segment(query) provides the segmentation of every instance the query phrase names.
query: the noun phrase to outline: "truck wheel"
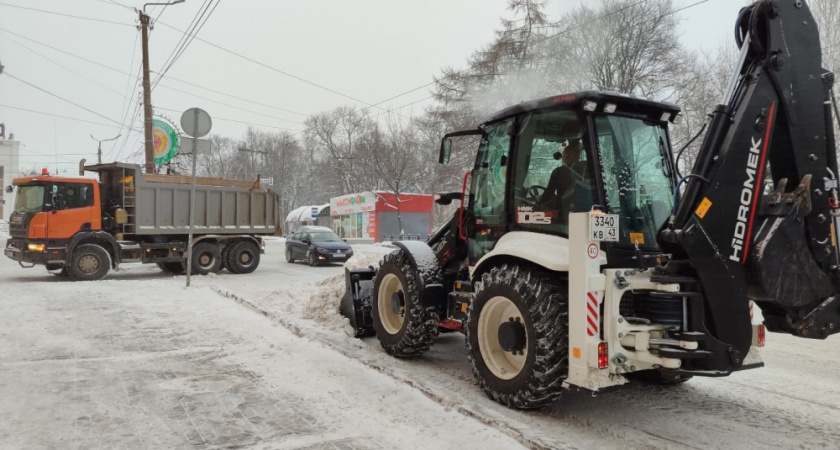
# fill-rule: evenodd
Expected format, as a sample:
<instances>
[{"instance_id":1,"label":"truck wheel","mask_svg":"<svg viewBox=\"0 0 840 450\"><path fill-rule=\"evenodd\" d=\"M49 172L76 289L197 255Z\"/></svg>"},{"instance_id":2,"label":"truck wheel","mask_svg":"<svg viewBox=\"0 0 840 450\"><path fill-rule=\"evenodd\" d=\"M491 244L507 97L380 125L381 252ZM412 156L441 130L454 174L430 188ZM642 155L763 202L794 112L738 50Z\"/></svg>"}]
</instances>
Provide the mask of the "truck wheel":
<instances>
[{"instance_id":1,"label":"truck wheel","mask_svg":"<svg viewBox=\"0 0 840 450\"><path fill-rule=\"evenodd\" d=\"M221 251L220 269L218 270L228 269L228 264L229 255L231 250L236 242L226 241L224 247Z\"/></svg>"},{"instance_id":2,"label":"truck wheel","mask_svg":"<svg viewBox=\"0 0 840 450\"><path fill-rule=\"evenodd\" d=\"M180 262L166 262L164 263L157 263L157 265L162 271L176 275L180 275L185 273L184 263Z\"/></svg>"},{"instance_id":3,"label":"truck wheel","mask_svg":"<svg viewBox=\"0 0 840 450\"><path fill-rule=\"evenodd\" d=\"M253 272L259 264L260 258L259 247L254 243L250 241L241 241L233 246L228 256L227 263L228 270L237 274L244 274Z\"/></svg>"},{"instance_id":4,"label":"truck wheel","mask_svg":"<svg viewBox=\"0 0 840 450\"><path fill-rule=\"evenodd\" d=\"M198 275L206 275L212 272L216 272L220 270L221 262L221 253L218 243L203 242L194 246L191 263L192 263L191 273Z\"/></svg>"},{"instance_id":5,"label":"truck wheel","mask_svg":"<svg viewBox=\"0 0 840 450\"><path fill-rule=\"evenodd\" d=\"M416 357L429 350L434 341L436 324L430 324L430 316L420 303L419 292L419 278L403 249L385 256L374 280L372 308L371 314L376 335L381 345L389 355L403 358Z\"/></svg>"},{"instance_id":6,"label":"truck wheel","mask_svg":"<svg viewBox=\"0 0 840 450\"><path fill-rule=\"evenodd\" d=\"M89 281L102 279L109 271L111 264L111 258L107 251L99 245L91 244L84 244L76 247L73 251L70 265L66 267L67 271L71 278L77 281Z\"/></svg>"},{"instance_id":7,"label":"truck wheel","mask_svg":"<svg viewBox=\"0 0 840 450\"><path fill-rule=\"evenodd\" d=\"M513 263L493 268L489 273L484 273L469 310L466 336L470 363L481 388L489 397L506 406L519 409L541 408L559 397L568 371L568 293L566 285L546 271Z\"/></svg>"}]
</instances>

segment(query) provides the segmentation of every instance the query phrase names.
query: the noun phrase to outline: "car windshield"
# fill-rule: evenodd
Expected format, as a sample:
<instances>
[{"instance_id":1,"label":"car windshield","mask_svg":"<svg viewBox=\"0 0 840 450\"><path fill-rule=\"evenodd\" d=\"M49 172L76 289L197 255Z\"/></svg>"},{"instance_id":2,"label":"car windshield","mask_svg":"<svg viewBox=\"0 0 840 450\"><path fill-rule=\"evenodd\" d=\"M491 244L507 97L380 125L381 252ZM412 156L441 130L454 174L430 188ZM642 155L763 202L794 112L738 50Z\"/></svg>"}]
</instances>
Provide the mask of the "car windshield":
<instances>
[{"instance_id":1,"label":"car windshield","mask_svg":"<svg viewBox=\"0 0 840 450\"><path fill-rule=\"evenodd\" d=\"M666 131L662 125L638 119L607 115L595 117L595 121L608 213L620 215L619 244L630 246L638 244L640 248L651 250L657 249L656 236L659 227L668 219L673 203L673 188L671 177L670 151Z\"/></svg>"},{"instance_id":2,"label":"car windshield","mask_svg":"<svg viewBox=\"0 0 840 450\"><path fill-rule=\"evenodd\" d=\"M15 198L14 211L18 212L37 213L42 212L44 207L44 195L45 189L43 185L24 185L18 187L17 193Z\"/></svg>"},{"instance_id":3,"label":"car windshield","mask_svg":"<svg viewBox=\"0 0 840 450\"><path fill-rule=\"evenodd\" d=\"M329 231L330 232L310 232L311 240L313 242L340 242L343 240L333 232Z\"/></svg>"}]
</instances>

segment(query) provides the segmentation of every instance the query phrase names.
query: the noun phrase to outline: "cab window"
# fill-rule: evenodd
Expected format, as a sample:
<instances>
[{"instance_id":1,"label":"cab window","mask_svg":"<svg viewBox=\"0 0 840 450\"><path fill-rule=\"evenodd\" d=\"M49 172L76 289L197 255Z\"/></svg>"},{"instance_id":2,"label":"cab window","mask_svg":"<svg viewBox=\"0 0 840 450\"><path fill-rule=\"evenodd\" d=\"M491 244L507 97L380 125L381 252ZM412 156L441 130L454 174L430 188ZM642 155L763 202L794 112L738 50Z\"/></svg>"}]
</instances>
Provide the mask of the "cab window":
<instances>
[{"instance_id":1,"label":"cab window","mask_svg":"<svg viewBox=\"0 0 840 450\"><path fill-rule=\"evenodd\" d=\"M564 235L568 235L568 213L589 211L593 204L593 191L587 165L587 150L583 142L580 121L574 111L556 111L544 113L535 113L524 117L516 143L516 159L513 180L513 218L518 228Z\"/></svg>"},{"instance_id":2,"label":"cab window","mask_svg":"<svg viewBox=\"0 0 840 450\"><path fill-rule=\"evenodd\" d=\"M93 185L86 183L54 183L52 186L52 194L56 210L74 209L93 206Z\"/></svg>"}]
</instances>

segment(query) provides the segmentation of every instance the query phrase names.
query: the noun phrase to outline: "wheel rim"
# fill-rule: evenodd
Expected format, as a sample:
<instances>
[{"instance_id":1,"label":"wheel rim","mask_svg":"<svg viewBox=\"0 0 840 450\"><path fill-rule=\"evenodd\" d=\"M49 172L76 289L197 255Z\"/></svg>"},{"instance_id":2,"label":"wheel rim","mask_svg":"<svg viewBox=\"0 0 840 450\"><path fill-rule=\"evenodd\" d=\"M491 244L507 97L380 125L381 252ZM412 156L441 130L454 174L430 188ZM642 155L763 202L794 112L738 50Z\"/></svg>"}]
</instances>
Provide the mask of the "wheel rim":
<instances>
[{"instance_id":1,"label":"wheel rim","mask_svg":"<svg viewBox=\"0 0 840 450\"><path fill-rule=\"evenodd\" d=\"M393 311L392 297L396 294L403 293L404 297L404 290L400 280L395 274L388 274L383 277L379 288L377 302L380 320L386 332L393 335L399 332L403 325L405 320L405 304L403 300L401 311L399 313Z\"/></svg>"},{"instance_id":2,"label":"wheel rim","mask_svg":"<svg viewBox=\"0 0 840 450\"><path fill-rule=\"evenodd\" d=\"M83 256L78 260L77 267L82 273L89 274L96 272L100 266L100 262L98 258L93 255L88 254Z\"/></svg>"},{"instance_id":3,"label":"wheel rim","mask_svg":"<svg viewBox=\"0 0 840 450\"><path fill-rule=\"evenodd\" d=\"M213 256L209 253L201 253L198 257L198 262L201 268L206 269L212 267L214 260Z\"/></svg>"},{"instance_id":4,"label":"wheel rim","mask_svg":"<svg viewBox=\"0 0 840 450\"><path fill-rule=\"evenodd\" d=\"M245 251L241 252L238 259L241 265L245 266L249 265L252 261L253 257L249 251Z\"/></svg>"},{"instance_id":5,"label":"wheel rim","mask_svg":"<svg viewBox=\"0 0 840 450\"><path fill-rule=\"evenodd\" d=\"M524 322L522 314L516 305L506 297L497 296L490 299L481 311L477 326L478 342L481 356L488 369L497 377L504 380L512 379L520 373L524 367L528 356L528 347L527 342L528 336L526 327L526 343L521 353L516 354L503 350L499 340L499 329L502 324L512 319Z\"/></svg>"}]
</instances>

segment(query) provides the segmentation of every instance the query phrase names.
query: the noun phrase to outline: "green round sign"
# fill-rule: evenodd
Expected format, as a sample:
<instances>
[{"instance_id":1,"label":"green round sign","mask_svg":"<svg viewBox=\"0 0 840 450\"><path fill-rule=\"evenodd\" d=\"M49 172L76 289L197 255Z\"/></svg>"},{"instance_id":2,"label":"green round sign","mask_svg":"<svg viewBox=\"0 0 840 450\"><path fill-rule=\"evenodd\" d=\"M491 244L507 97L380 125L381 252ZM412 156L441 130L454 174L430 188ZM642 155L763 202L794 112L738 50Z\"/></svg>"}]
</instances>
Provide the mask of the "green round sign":
<instances>
[{"instance_id":1,"label":"green round sign","mask_svg":"<svg viewBox=\"0 0 840 450\"><path fill-rule=\"evenodd\" d=\"M160 165L168 162L178 153L179 145L179 137L173 126L166 121L158 119L153 119L153 135L154 163Z\"/></svg>"}]
</instances>

